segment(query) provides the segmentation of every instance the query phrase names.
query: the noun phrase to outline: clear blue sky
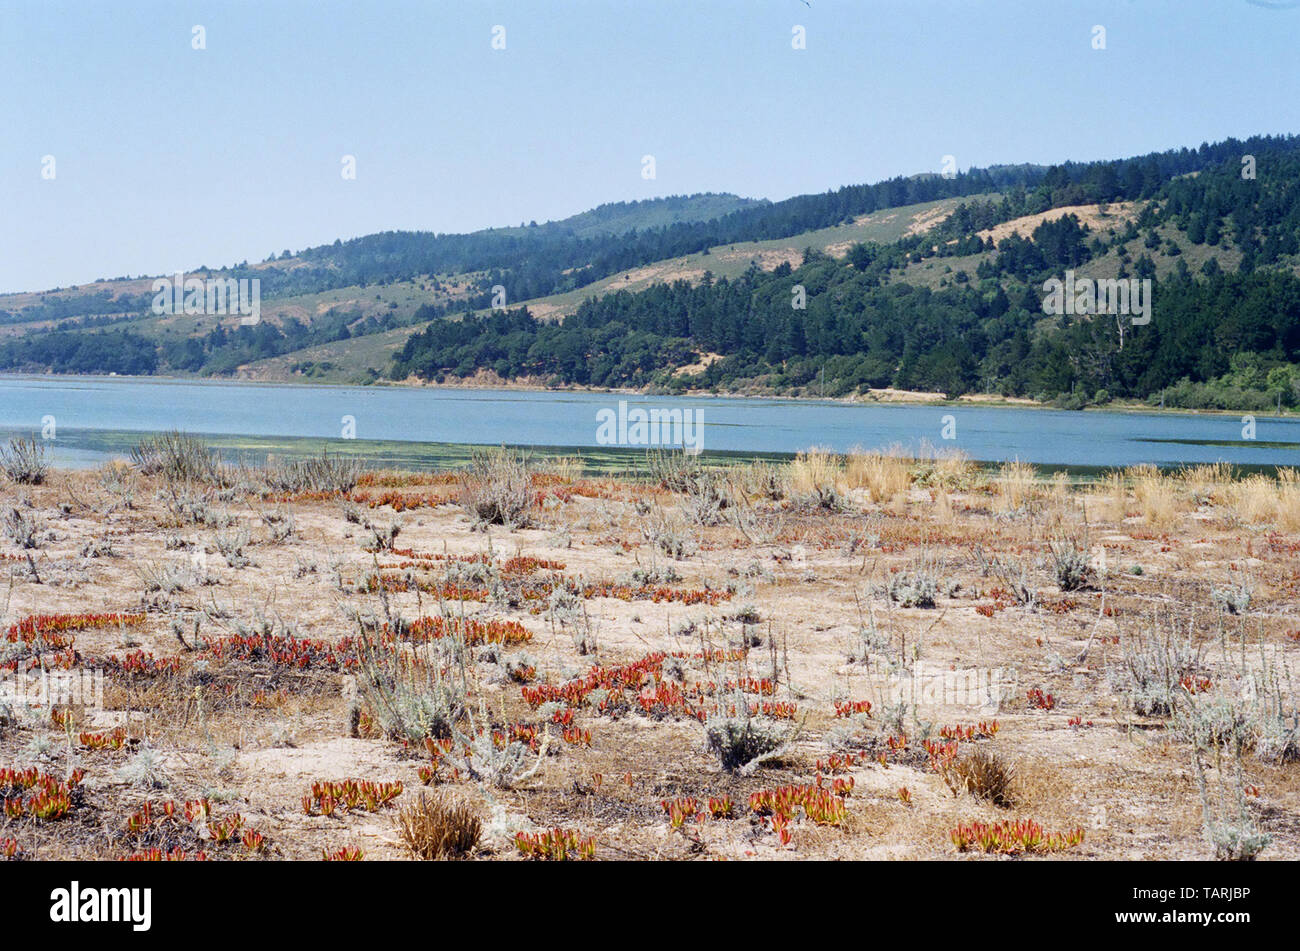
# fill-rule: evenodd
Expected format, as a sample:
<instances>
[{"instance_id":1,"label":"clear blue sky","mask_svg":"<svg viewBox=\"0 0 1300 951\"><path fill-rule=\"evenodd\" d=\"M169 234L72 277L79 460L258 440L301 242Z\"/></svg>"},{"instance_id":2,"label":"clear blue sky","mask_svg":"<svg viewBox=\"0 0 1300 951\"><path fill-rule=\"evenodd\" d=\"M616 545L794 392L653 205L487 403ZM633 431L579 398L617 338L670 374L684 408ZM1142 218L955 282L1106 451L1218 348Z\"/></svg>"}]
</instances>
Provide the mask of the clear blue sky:
<instances>
[{"instance_id":1,"label":"clear blue sky","mask_svg":"<svg viewBox=\"0 0 1300 951\"><path fill-rule=\"evenodd\" d=\"M33 290L109 277L224 264L382 230L462 231L566 216L603 202L709 190L775 199L939 167L949 153L961 168L1007 162L1108 158L1262 132L1300 132L1300 2L1259 0L810 0L444 0L405 3L255 2L0 2L0 291ZM1107 28L1107 50L1093 50L1090 31L1097 23ZM340 160L356 155L357 180L342 180ZM795 24L807 27L807 50L790 48ZM206 51L190 48L193 25L206 27ZM491 49L492 27L506 26L506 50ZM640 177L644 154L656 157L657 179ZM41 160L53 154L57 178L41 180Z\"/></svg>"}]
</instances>

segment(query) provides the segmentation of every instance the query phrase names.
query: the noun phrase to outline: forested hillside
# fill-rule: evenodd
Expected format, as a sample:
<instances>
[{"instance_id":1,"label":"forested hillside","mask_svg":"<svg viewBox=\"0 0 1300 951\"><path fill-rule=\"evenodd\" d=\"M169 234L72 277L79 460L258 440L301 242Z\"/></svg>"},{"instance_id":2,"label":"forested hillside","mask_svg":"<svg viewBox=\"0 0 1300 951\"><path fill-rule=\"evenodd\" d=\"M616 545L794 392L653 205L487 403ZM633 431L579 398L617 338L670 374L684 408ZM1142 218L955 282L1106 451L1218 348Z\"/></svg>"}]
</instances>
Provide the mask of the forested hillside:
<instances>
[{"instance_id":1,"label":"forested hillside","mask_svg":"<svg viewBox=\"0 0 1300 951\"><path fill-rule=\"evenodd\" d=\"M491 271L483 289L500 282L514 301L525 300L581 286L626 268L730 243L784 237L830 226L881 209L902 207L949 197L971 196L1009 190L1022 195L1017 205L998 203L984 213L986 222L1067 205L1151 198L1173 178L1229 162L1239 162L1243 152L1295 151L1296 138L1260 137L1115 161L1067 164L1048 168L1026 165L971 170L948 177L933 174L899 177L872 185L856 185L737 210L714 219L585 238L561 228L521 234L518 230L485 232L463 236L394 231L304 251L300 257L335 275L336 279L348 284L405 279L420 275L450 272Z\"/></svg>"},{"instance_id":2,"label":"forested hillside","mask_svg":"<svg viewBox=\"0 0 1300 951\"><path fill-rule=\"evenodd\" d=\"M999 288L989 291L969 286L936 292L903 284L888 285L846 263L814 255L802 268L765 274L756 270L736 282L677 283L637 294L618 293L590 303L562 323L536 321L524 309L455 321L436 321L410 339L394 361L391 376L444 380L488 368L507 379L524 376L601 387L657 386L673 392L691 389L788 391L809 386L832 397L884 386L959 395L974 391L1048 400L1075 407L1116 398L1157 398L1165 390L1168 406L1271 408L1278 401L1294 407L1300 394L1300 280L1289 274L1263 273L1175 278L1159 283L1154 304L1160 319L1129 332L1121 350L1113 321L1086 317L1045 326L1036 294L1014 302ZM674 373L702 352L726 355L695 374ZM805 311L790 307L791 287L802 283L812 295Z\"/></svg>"},{"instance_id":3,"label":"forested hillside","mask_svg":"<svg viewBox=\"0 0 1300 951\"><path fill-rule=\"evenodd\" d=\"M977 169L951 177L920 175L766 203L713 194L606 205L563 221L455 235L391 231L209 273L261 278L264 305L285 304L277 318L252 327L202 320L166 323L152 317L138 281L122 288L33 296L0 312L0 370L228 375L282 357L297 371L328 365L318 355L349 354L358 378L449 380L489 371L557 384L801 393L815 381L818 394L845 395L882 387L1037 398L1075 407L1126 398L1179 406L1262 409L1300 403L1300 138L1258 137L1111 161ZM1098 278L1152 280L1154 320L1121 334L1115 318L1044 314L1043 282L1068 270ZM718 277L707 264L692 276L630 291L613 289L609 279L632 269L685 256L708 263L710 250L753 246L753 264ZM941 199L950 203L883 240L835 243L833 228ZM762 259L762 242L816 235L821 243L778 263ZM359 340L401 332L386 348L357 348ZM489 311L495 285L505 286L510 310ZM551 320L557 294L574 303L563 321Z\"/></svg>"}]
</instances>

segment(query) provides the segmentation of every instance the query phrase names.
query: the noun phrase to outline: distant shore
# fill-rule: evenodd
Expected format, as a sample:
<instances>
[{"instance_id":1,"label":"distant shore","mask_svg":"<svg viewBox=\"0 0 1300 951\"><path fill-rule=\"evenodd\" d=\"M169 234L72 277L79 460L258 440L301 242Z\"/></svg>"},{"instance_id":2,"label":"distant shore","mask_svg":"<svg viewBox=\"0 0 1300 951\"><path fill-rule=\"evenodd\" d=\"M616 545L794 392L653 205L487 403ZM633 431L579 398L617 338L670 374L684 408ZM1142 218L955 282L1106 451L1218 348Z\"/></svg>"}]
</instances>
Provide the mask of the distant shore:
<instances>
[{"instance_id":1,"label":"distant shore","mask_svg":"<svg viewBox=\"0 0 1300 951\"><path fill-rule=\"evenodd\" d=\"M895 406L904 407L927 406L961 408L1007 408L1064 412L1092 412L1240 417L1246 415L1264 419L1290 420L1300 418L1300 412L1284 407L1281 412L1222 409L1199 409L1153 406L1137 401L1115 401L1102 406L1089 406L1076 410L1067 410L1045 402L1023 397L1007 397L996 394L968 394L952 399L941 393L887 389L870 390L869 395L823 396L805 393L783 394L766 392L691 390L671 392L655 387L620 387L614 388L570 384L558 385L526 380L493 380L446 382L378 379L370 382L352 382L341 380L293 380L261 378L253 375L217 378L201 376L29 373L0 371L0 379L86 379L215 385L359 388L432 389L477 392L490 391L603 394L643 398L761 400L883 407Z\"/></svg>"}]
</instances>

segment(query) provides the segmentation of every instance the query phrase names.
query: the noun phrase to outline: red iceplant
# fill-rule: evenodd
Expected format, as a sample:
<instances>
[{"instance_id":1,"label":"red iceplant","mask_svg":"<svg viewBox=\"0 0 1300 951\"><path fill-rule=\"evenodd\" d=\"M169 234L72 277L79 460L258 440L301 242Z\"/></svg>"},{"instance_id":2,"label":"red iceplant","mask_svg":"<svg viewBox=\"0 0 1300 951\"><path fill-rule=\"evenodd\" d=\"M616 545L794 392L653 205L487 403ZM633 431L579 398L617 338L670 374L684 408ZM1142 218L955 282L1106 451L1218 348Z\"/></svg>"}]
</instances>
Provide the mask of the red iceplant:
<instances>
[{"instance_id":1,"label":"red iceplant","mask_svg":"<svg viewBox=\"0 0 1300 951\"><path fill-rule=\"evenodd\" d=\"M550 861L591 860L595 857L596 842L594 837L582 838L578 831L556 828L536 833L517 833L515 840L516 847L520 854L530 859Z\"/></svg>"},{"instance_id":2,"label":"red iceplant","mask_svg":"<svg viewBox=\"0 0 1300 951\"><path fill-rule=\"evenodd\" d=\"M78 735L78 741L80 745L88 750L120 750L125 745L127 738L126 732L123 728L119 727L108 733L95 733L83 732Z\"/></svg>"},{"instance_id":3,"label":"red iceplant","mask_svg":"<svg viewBox=\"0 0 1300 951\"><path fill-rule=\"evenodd\" d=\"M1185 675L1180 679L1180 684L1184 690L1193 695L1206 692L1210 690L1212 686L1211 678L1203 677L1194 677L1191 675Z\"/></svg>"},{"instance_id":4,"label":"red iceplant","mask_svg":"<svg viewBox=\"0 0 1300 951\"><path fill-rule=\"evenodd\" d=\"M145 614L96 613L92 614L62 614L34 615L23 618L8 628L7 637L11 643L31 643L40 639L49 645L55 640L64 640L61 635L82 631L116 627L138 628L145 623ZM72 638L66 638L66 643L59 646L71 646Z\"/></svg>"},{"instance_id":5,"label":"red iceplant","mask_svg":"<svg viewBox=\"0 0 1300 951\"><path fill-rule=\"evenodd\" d=\"M218 821L207 823L207 830L212 840L218 845L225 845L234 839L243 825L244 819L239 813L235 813Z\"/></svg>"},{"instance_id":6,"label":"red iceplant","mask_svg":"<svg viewBox=\"0 0 1300 951\"><path fill-rule=\"evenodd\" d=\"M241 841L247 851L254 853L259 853L263 851L265 847L265 838L263 834L254 830L250 829L244 832Z\"/></svg>"},{"instance_id":7,"label":"red iceplant","mask_svg":"<svg viewBox=\"0 0 1300 951\"><path fill-rule=\"evenodd\" d=\"M467 645L498 644L506 646L516 646L531 641L533 634L518 621L494 619L483 621L472 618L447 618L440 616L418 618L412 622L405 637L417 642L444 638L450 636L461 636Z\"/></svg>"},{"instance_id":8,"label":"red iceplant","mask_svg":"<svg viewBox=\"0 0 1300 951\"><path fill-rule=\"evenodd\" d=\"M120 861L134 862L191 861L208 861L208 855L206 851L200 850L192 854L181 848L177 847L165 853L158 847L147 849L121 857Z\"/></svg>"},{"instance_id":9,"label":"red iceplant","mask_svg":"<svg viewBox=\"0 0 1300 951\"><path fill-rule=\"evenodd\" d=\"M998 720L981 721L976 725L958 725L940 727L938 732L941 739L947 740L968 741L984 738L994 738L999 730Z\"/></svg>"},{"instance_id":10,"label":"red iceplant","mask_svg":"<svg viewBox=\"0 0 1300 951\"><path fill-rule=\"evenodd\" d=\"M333 852L322 848L322 860L327 861L361 861L364 857L364 852L360 848L351 846L346 846Z\"/></svg>"},{"instance_id":11,"label":"red iceplant","mask_svg":"<svg viewBox=\"0 0 1300 951\"><path fill-rule=\"evenodd\" d=\"M923 745L929 757L929 765L932 770L938 772L955 761L958 754L958 744L955 740L942 743L926 740Z\"/></svg>"},{"instance_id":12,"label":"red iceplant","mask_svg":"<svg viewBox=\"0 0 1300 951\"><path fill-rule=\"evenodd\" d=\"M990 824L977 821L959 824L951 831L951 838L959 852L975 850L986 853L1005 854L1018 854L1024 852L1056 852L1076 847L1084 841L1083 828L1076 828L1065 833L1055 833L1045 834L1041 825L1031 819L1015 821L1006 820Z\"/></svg>"},{"instance_id":13,"label":"red iceplant","mask_svg":"<svg viewBox=\"0 0 1300 951\"><path fill-rule=\"evenodd\" d=\"M771 816L787 821L795 816L800 807L809 820L820 825L840 825L847 815L844 796L849 794L852 788L851 781L836 781L845 783L838 792L814 785L788 785L772 790L764 790L751 794L749 802L751 811L762 817Z\"/></svg>"},{"instance_id":14,"label":"red iceplant","mask_svg":"<svg viewBox=\"0 0 1300 951\"><path fill-rule=\"evenodd\" d=\"M824 760L817 760L815 764L816 772L820 774L830 774L847 772L854 766L864 762L868 759L870 754L866 751L850 752L843 753L832 753Z\"/></svg>"},{"instance_id":15,"label":"red iceplant","mask_svg":"<svg viewBox=\"0 0 1300 951\"><path fill-rule=\"evenodd\" d=\"M20 770L0 768L0 797L3 801L3 815L10 819L18 819L25 815L40 821L51 821L62 819L72 809L72 793L84 776L84 771L79 769L71 771L67 780L60 780L35 768Z\"/></svg>"},{"instance_id":16,"label":"red iceplant","mask_svg":"<svg viewBox=\"0 0 1300 951\"><path fill-rule=\"evenodd\" d=\"M859 714L870 715L872 707L871 701L834 701L834 716L837 718L845 718Z\"/></svg>"},{"instance_id":17,"label":"red iceplant","mask_svg":"<svg viewBox=\"0 0 1300 951\"><path fill-rule=\"evenodd\" d=\"M311 668L323 668L333 670L350 669L360 664L355 639L346 636L337 642L284 635L236 635L219 638L205 638L205 649L220 661L230 659L248 662L268 661L274 666L303 670Z\"/></svg>"},{"instance_id":18,"label":"red iceplant","mask_svg":"<svg viewBox=\"0 0 1300 951\"><path fill-rule=\"evenodd\" d=\"M1027 691L1027 698L1029 705L1033 708L1048 711L1052 710L1056 704L1056 700L1052 694L1047 693L1037 688L1033 688Z\"/></svg>"},{"instance_id":19,"label":"red iceplant","mask_svg":"<svg viewBox=\"0 0 1300 951\"><path fill-rule=\"evenodd\" d=\"M340 781L317 781L312 784L310 796L301 797L305 815L332 815L338 810L376 812L402 794L403 786L400 781L389 783L377 783L352 779Z\"/></svg>"}]
</instances>

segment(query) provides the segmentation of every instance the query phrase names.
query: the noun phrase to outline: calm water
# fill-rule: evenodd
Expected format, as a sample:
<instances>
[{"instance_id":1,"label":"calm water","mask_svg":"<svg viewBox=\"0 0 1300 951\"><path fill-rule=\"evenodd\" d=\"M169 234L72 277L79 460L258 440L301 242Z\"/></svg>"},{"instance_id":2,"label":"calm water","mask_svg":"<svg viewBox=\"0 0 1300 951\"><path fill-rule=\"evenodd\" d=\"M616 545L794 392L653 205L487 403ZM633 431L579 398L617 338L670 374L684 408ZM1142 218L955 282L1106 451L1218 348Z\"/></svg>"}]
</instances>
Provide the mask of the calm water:
<instances>
[{"instance_id":1,"label":"calm water","mask_svg":"<svg viewBox=\"0 0 1300 951\"><path fill-rule=\"evenodd\" d=\"M1242 440L1242 422L1238 416L1071 412L1032 409L855 405L809 401L712 398L627 397L610 394L222 383L120 378L0 376L0 429L40 432L43 417L54 416L58 428L53 457L60 466L97 463L104 455L77 447L78 431L157 431L171 429L221 435L341 437L343 416L354 416L356 438L399 441L597 447L597 412L627 399L629 407L692 409L701 413L704 449L791 452L818 445L834 449L954 447L981 461L1018 459L1039 464L1114 465L1224 461L1247 464L1300 465L1300 420L1258 418L1255 442ZM943 440L944 416L955 418L956 440ZM1290 443L1270 448L1265 442Z\"/></svg>"}]
</instances>

